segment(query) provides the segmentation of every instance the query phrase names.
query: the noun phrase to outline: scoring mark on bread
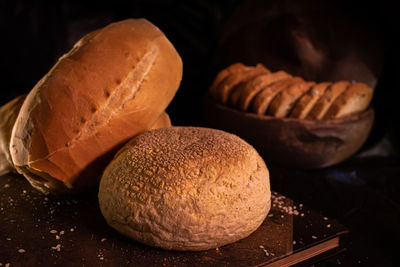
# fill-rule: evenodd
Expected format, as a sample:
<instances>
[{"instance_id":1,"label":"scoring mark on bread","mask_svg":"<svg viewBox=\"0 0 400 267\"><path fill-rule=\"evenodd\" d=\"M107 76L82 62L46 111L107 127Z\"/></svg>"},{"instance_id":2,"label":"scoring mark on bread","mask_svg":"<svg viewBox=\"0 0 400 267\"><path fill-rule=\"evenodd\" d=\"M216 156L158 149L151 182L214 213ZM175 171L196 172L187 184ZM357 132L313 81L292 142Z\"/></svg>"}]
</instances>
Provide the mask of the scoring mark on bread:
<instances>
[{"instance_id":1,"label":"scoring mark on bread","mask_svg":"<svg viewBox=\"0 0 400 267\"><path fill-rule=\"evenodd\" d=\"M104 94L105 98L109 98L111 94L110 95L110 91L106 88L104 90Z\"/></svg>"},{"instance_id":2,"label":"scoring mark on bread","mask_svg":"<svg viewBox=\"0 0 400 267\"><path fill-rule=\"evenodd\" d=\"M73 140L69 143L69 147L73 146L78 140L87 136L91 136L97 133L99 128L108 125L109 121L125 107L125 104L134 99L137 93L140 89L150 71L153 67L157 58L159 52L158 48L154 46L137 61L135 68L131 69L112 92L110 92L108 97L101 106L97 107L93 106L90 109L91 117L87 118L85 122L81 124L80 129L73 130L74 137L70 138ZM68 148L66 145L48 154L46 157L38 160L48 159L55 154ZM36 160L27 162L32 165Z\"/></svg>"}]
</instances>

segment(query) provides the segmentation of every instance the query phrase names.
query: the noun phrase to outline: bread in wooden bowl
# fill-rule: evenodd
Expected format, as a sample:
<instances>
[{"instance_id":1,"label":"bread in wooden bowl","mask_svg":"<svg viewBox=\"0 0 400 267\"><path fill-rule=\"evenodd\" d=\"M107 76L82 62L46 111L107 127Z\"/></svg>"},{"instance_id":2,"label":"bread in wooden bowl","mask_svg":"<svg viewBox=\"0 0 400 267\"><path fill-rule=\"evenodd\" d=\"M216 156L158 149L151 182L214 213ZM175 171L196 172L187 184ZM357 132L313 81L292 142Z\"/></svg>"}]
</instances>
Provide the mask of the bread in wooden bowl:
<instances>
[{"instance_id":1,"label":"bread in wooden bowl","mask_svg":"<svg viewBox=\"0 0 400 267\"><path fill-rule=\"evenodd\" d=\"M229 102L231 95L227 95L229 106L214 95L208 94L205 104L205 115L209 126L237 134L256 147L264 158L269 162L287 166L303 168L320 168L336 164L346 159L358 151L365 142L371 130L374 119L374 112L370 104L373 94L373 89L360 82L339 81L317 83L313 81L306 81L300 77L283 77L264 84L262 88L255 86L257 92L245 101L250 104L245 106L234 102ZM250 96L248 87L253 86L255 80L268 80L267 76L271 76L280 72L270 72L249 80L241 81L241 85L230 89L232 93L242 89L243 95Z\"/></svg>"},{"instance_id":2,"label":"bread in wooden bowl","mask_svg":"<svg viewBox=\"0 0 400 267\"><path fill-rule=\"evenodd\" d=\"M72 192L97 185L103 169L115 153L128 139L137 134L150 129L157 123L165 124L169 122L168 117L161 117L179 87L182 75L182 61L174 47L158 28L145 19L129 19L113 23L88 34L78 41L68 53L62 56L51 69L36 85L29 93L23 103L11 133L10 150L12 161L18 172L24 175L35 188L46 193Z\"/></svg>"},{"instance_id":3,"label":"bread in wooden bowl","mask_svg":"<svg viewBox=\"0 0 400 267\"><path fill-rule=\"evenodd\" d=\"M106 169L102 177L98 194L101 212L109 225L121 233L144 244L170 250L189 250L194 251L211 249L232 243L248 236L258 228L267 216L271 206L271 196L268 170L263 160L254 148L238 136L214 129L194 127L170 127L149 131L136 136L119 151Z\"/></svg>"}]
</instances>

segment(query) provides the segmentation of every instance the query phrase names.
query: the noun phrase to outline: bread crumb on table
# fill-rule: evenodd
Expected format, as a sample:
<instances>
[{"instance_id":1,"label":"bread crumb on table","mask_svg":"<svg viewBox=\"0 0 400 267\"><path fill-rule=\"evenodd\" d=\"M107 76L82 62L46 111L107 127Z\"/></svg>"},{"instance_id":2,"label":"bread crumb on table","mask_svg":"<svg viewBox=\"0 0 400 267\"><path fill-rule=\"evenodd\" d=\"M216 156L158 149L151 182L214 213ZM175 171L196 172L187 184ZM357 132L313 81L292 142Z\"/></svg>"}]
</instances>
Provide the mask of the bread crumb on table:
<instances>
[{"instance_id":1,"label":"bread crumb on table","mask_svg":"<svg viewBox=\"0 0 400 267\"><path fill-rule=\"evenodd\" d=\"M57 244L56 246L52 246L51 249L54 250L59 251L57 252L61 251L61 244Z\"/></svg>"},{"instance_id":2,"label":"bread crumb on table","mask_svg":"<svg viewBox=\"0 0 400 267\"><path fill-rule=\"evenodd\" d=\"M290 215L294 215L296 216L300 215L302 218L304 215L304 213L302 213L298 210L301 210L303 208L303 204L298 204L298 206L294 205L287 205L285 202L286 197L281 195L279 195L275 192L273 192L271 197L272 199L272 207L277 208L278 208L280 212L285 213ZM281 218L284 218L283 214L282 216L281 214ZM272 217L274 215L272 215L268 217Z\"/></svg>"}]
</instances>

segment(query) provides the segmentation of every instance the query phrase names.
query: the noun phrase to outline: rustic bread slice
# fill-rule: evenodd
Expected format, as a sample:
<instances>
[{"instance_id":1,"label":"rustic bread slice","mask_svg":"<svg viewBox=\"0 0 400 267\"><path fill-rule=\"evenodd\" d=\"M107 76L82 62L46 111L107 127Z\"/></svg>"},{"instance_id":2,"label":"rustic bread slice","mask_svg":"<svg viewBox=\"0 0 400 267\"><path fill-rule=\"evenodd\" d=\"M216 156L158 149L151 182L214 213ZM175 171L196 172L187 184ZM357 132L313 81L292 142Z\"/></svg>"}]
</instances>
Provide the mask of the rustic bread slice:
<instances>
[{"instance_id":1,"label":"rustic bread slice","mask_svg":"<svg viewBox=\"0 0 400 267\"><path fill-rule=\"evenodd\" d=\"M213 82L209 89L209 91L212 97L217 100L218 91L217 90L218 87L221 83L225 79L232 74L233 74L248 70L251 68L241 63L234 63L226 68L219 72Z\"/></svg>"},{"instance_id":2,"label":"rustic bread slice","mask_svg":"<svg viewBox=\"0 0 400 267\"><path fill-rule=\"evenodd\" d=\"M329 82L323 82L321 83L315 84L314 86L299 99L292 110L289 115L289 117L301 119L303 119L306 117L317 101L324 93L327 88L333 83Z\"/></svg>"},{"instance_id":3,"label":"rustic bread slice","mask_svg":"<svg viewBox=\"0 0 400 267\"><path fill-rule=\"evenodd\" d=\"M284 71L277 71L279 72L270 73L266 75L259 76L256 78L247 83L247 84L240 93L240 97L237 106L240 110L246 111L251 101L257 93L265 87L274 83L280 80L290 79L293 76Z\"/></svg>"},{"instance_id":4,"label":"rustic bread slice","mask_svg":"<svg viewBox=\"0 0 400 267\"><path fill-rule=\"evenodd\" d=\"M286 79L278 81L264 88L257 94L256 95L251 102L251 110L257 114L261 114L259 115L265 114L273 98L281 91L294 84L304 81L301 77L294 77L292 78Z\"/></svg>"},{"instance_id":5,"label":"rustic bread slice","mask_svg":"<svg viewBox=\"0 0 400 267\"><path fill-rule=\"evenodd\" d=\"M252 69L242 72L237 73L233 73L221 82L217 89L217 101L218 101L223 104L227 104L228 98L233 88L242 82L245 82L254 77L263 74L271 72L262 65L263 64L258 64L257 66L252 68Z\"/></svg>"},{"instance_id":6,"label":"rustic bread slice","mask_svg":"<svg viewBox=\"0 0 400 267\"><path fill-rule=\"evenodd\" d=\"M366 109L369 105L371 101L373 94L373 89L367 86L365 83L359 82L352 84L349 88L336 98L322 119L326 120L335 119L360 112Z\"/></svg>"},{"instance_id":7,"label":"rustic bread slice","mask_svg":"<svg viewBox=\"0 0 400 267\"><path fill-rule=\"evenodd\" d=\"M350 82L346 81L339 81L334 83L327 88L325 92L318 100L315 104L314 106L306 117L306 119L313 120L321 120L337 97L343 92L350 86Z\"/></svg>"},{"instance_id":8,"label":"rustic bread slice","mask_svg":"<svg viewBox=\"0 0 400 267\"><path fill-rule=\"evenodd\" d=\"M303 82L296 83L290 86L278 93L272 101L268 109L267 114L276 117L281 118L286 117L291 110L296 101L316 83L314 82L307 82L305 81Z\"/></svg>"},{"instance_id":9,"label":"rustic bread slice","mask_svg":"<svg viewBox=\"0 0 400 267\"><path fill-rule=\"evenodd\" d=\"M269 73L264 73L264 72L257 75L252 76L250 79L247 79L239 83L239 84L232 88L232 89L228 97L227 103L229 106L234 108L237 109L239 108L239 101L242 91L246 89L245 88L249 86L249 84L254 84L254 81L259 80L261 76L262 77L266 75L269 75Z\"/></svg>"}]
</instances>

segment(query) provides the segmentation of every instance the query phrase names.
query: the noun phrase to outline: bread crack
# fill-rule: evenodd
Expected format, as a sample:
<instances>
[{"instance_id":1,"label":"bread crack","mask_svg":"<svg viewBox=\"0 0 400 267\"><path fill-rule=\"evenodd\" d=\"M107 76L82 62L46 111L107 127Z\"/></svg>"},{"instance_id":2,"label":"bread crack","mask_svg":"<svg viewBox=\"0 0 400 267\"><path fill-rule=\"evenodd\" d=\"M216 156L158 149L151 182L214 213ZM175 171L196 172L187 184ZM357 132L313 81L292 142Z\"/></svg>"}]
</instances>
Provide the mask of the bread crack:
<instances>
[{"instance_id":1,"label":"bread crack","mask_svg":"<svg viewBox=\"0 0 400 267\"><path fill-rule=\"evenodd\" d=\"M152 47L152 49L143 56L136 66L128 73L124 79L120 81L119 86L111 92L105 103L102 107L92 107L92 117L82 121L81 128L70 141L67 146L62 147L50 153L43 158L35 160L28 160L28 165L33 164L38 161L49 159L52 155L70 148L75 145L76 142L84 136L90 137L97 129L108 125L108 124L117 113L124 109L126 103L134 99L137 93L142 86L148 73L154 65L158 52L158 47ZM128 85L133 83L133 81L135 82L133 87Z\"/></svg>"}]
</instances>

